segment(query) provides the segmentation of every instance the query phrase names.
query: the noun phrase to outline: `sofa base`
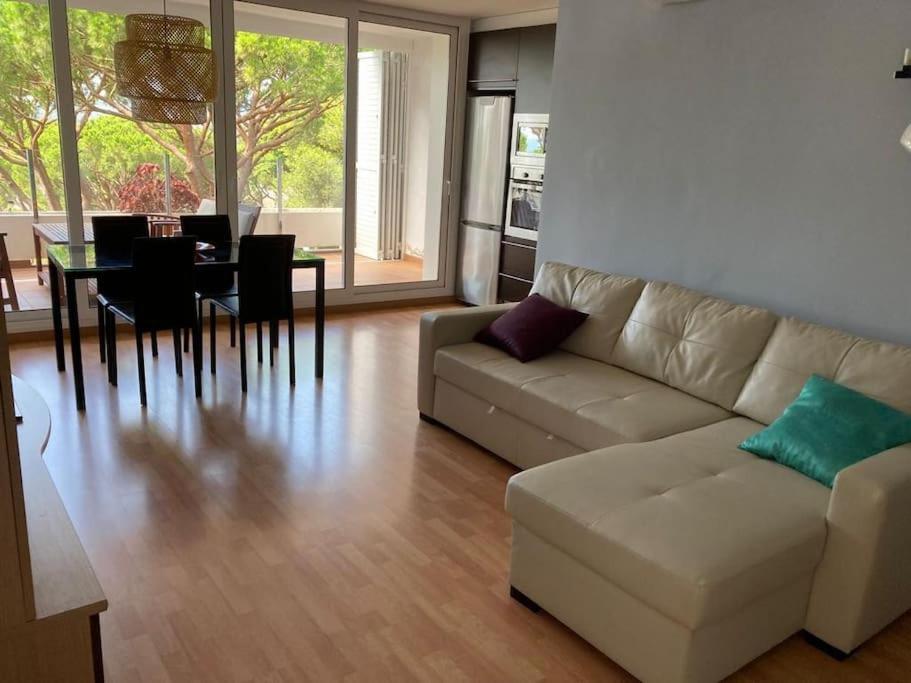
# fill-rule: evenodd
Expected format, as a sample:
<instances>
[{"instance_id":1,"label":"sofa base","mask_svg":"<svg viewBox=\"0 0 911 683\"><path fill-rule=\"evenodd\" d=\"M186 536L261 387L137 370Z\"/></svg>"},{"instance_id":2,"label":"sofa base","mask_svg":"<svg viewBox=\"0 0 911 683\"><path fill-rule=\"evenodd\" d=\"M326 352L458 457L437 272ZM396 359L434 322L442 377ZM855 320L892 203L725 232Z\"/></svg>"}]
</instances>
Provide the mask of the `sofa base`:
<instances>
[{"instance_id":1,"label":"sofa base","mask_svg":"<svg viewBox=\"0 0 911 683\"><path fill-rule=\"evenodd\" d=\"M419 411L419 416L420 420L434 426L445 426L440 422L431 416Z\"/></svg>"},{"instance_id":2,"label":"sofa base","mask_svg":"<svg viewBox=\"0 0 911 683\"><path fill-rule=\"evenodd\" d=\"M510 576L511 585L635 676L641 680L685 683L720 680L802 629L811 580L809 575L753 602L729 617L693 630L669 618L631 595L514 521Z\"/></svg>"},{"instance_id":3,"label":"sofa base","mask_svg":"<svg viewBox=\"0 0 911 683\"><path fill-rule=\"evenodd\" d=\"M807 631L803 631L803 635L806 642L830 657L840 662L844 661L851 657L853 652L846 652L838 648L827 643L818 637Z\"/></svg>"},{"instance_id":4,"label":"sofa base","mask_svg":"<svg viewBox=\"0 0 911 683\"><path fill-rule=\"evenodd\" d=\"M524 607L528 609L533 613L537 613L541 611L541 609L539 605L513 586L510 586L510 597Z\"/></svg>"},{"instance_id":5,"label":"sofa base","mask_svg":"<svg viewBox=\"0 0 911 683\"><path fill-rule=\"evenodd\" d=\"M585 452L580 448L532 425L502 409L466 392L437 376L435 386L433 419L515 465L524 469Z\"/></svg>"}]
</instances>

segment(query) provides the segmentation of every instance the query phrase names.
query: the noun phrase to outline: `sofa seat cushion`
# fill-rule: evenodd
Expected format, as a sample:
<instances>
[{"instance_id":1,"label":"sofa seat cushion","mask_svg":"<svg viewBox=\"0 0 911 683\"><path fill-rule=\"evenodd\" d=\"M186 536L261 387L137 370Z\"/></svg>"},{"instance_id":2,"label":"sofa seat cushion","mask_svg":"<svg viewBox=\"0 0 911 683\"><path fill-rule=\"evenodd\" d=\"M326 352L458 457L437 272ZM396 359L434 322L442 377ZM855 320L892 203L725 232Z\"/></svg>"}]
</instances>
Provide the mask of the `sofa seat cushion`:
<instances>
[{"instance_id":1,"label":"sofa seat cushion","mask_svg":"<svg viewBox=\"0 0 911 683\"><path fill-rule=\"evenodd\" d=\"M569 353L558 351L524 365L500 350L472 343L445 347L437 352L435 371L438 376L463 389L562 439L586 449L594 449L616 444L651 440L726 419L731 414L723 409L657 382L616 367Z\"/></svg>"},{"instance_id":2,"label":"sofa seat cushion","mask_svg":"<svg viewBox=\"0 0 911 683\"><path fill-rule=\"evenodd\" d=\"M528 470L512 477L507 489L507 509L517 523L560 549L633 596L692 630L730 615L752 601L813 572L824 547L829 489L789 469L738 450L737 444L762 426L745 418L732 419L649 443L623 445L591 452Z\"/></svg>"}]
</instances>

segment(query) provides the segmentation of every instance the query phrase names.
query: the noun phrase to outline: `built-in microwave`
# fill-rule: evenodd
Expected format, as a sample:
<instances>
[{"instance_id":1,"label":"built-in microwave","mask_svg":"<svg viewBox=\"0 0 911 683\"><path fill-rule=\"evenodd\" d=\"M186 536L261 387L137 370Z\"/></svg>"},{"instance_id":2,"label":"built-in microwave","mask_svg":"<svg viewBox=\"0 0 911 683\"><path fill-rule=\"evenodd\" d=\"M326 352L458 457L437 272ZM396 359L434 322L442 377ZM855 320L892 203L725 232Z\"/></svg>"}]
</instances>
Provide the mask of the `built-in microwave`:
<instances>
[{"instance_id":1,"label":"built-in microwave","mask_svg":"<svg viewBox=\"0 0 911 683\"><path fill-rule=\"evenodd\" d=\"M548 141L549 116L545 114L515 114L513 122L512 145L512 164L530 166L528 165L544 166Z\"/></svg>"}]
</instances>

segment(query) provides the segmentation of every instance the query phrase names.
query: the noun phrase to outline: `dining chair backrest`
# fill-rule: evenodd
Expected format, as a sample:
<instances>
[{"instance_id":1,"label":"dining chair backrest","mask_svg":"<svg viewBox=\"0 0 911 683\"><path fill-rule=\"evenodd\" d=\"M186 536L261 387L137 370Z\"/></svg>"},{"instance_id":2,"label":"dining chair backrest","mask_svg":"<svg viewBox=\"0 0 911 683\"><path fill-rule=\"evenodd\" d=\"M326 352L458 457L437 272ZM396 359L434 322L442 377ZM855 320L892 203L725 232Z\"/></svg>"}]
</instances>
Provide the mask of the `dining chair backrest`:
<instances>
[{"instance_id":1,"label":"dining chair backrest","mask_svg":"<svg viewBox=\"0 0 911 683\"><path fill-rule=\"evenodd\" d=\"M129 261L132 257L134 239L150 236L147 217L122 215L120 216L92 216L96 262L100 265L107 263ZM97 278L97 292L112 300L125 300L133 297L133 274L128 272L104 273Z\"/></svg>"},{"instance_id":2,"label":"dining chair backrest","mask_svg":"<svg viewBox=\"0 0 911 683\"><path fill-rule=\"evenodd\" d=\"M196 212L197 215L207 215L216 213L216 203L214 199L206 198L201 200Z\"/></svg>"},{"instance_id":3,"label":"dining chair backrest","mask_svg":"<svg viewBox=\"0 0 911 683\"><path fill-rule=\"evenodd\" d=\"M135 323L137 328L144 331L153 330L182 329L192 327L196 322L195 281L195 238L190 236L135 239L133 247L133 271L135 278Z\"/></svg>"},{"instance_id":4,"label":"dining chair backrest","mask_svg":"<svg viewBox=\"0 0 911 683\"><path fill-rule=\"evenodd\" d=\"M284 319L290 315L293 308L291 275L294 249L294 235L250 235L241 237L239 246L238 279L239 307L241 322L261 322Z\"/></svg>"},{"instance_id":5,"label":"dining chair backrest","mask_svg":"<svg viewBox=\"0 0 911 683\"><path fill-rule=\"evenodd\" d=\"M238 208L238 235L241 237L254 234L260 215L262 207L258 205L244 204L240 204Z\"/></svg>"},{"instance_id":6,"label":"dining chair backrest","mask_svg":"<svg viewBox=\"0 0 911 683\"><path fill-rule=\"evenodd\" d=\"M182 215L180 218L182 235L194 235L198 241L205 242L218 246L218 245L231 242L231 229L229 217L224 214L194 214L192 215Z\"/></svg>"},{"instance_id":7,"label":"dining chair backrest","mask_svg":"<svg viewBox=\"0 0 911 683\"><path fill-rule=\"evenodd\" d=\"M230 243L232 239L230 221L228 216L224 214L214 214L198 215L184 215L180 217L182 235L193 235L198 241L211 244L218 248ZM196 279L196 289L202 293L217 293L229 291L234 286L234 273L230 268L226 268L215 265L211 265L197 270Z\"/></svg>"}]
</instances>

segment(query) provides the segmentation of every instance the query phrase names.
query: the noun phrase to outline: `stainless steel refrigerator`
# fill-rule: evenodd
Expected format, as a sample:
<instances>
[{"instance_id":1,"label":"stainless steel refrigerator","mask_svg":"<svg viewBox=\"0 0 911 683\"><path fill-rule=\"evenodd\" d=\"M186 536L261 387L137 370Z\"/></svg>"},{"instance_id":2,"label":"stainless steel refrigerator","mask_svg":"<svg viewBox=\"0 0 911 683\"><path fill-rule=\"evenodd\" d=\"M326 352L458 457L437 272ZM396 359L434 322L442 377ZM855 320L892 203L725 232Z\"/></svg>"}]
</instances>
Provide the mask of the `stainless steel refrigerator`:
<instances>
[{"instance_id":1,"label":"stainless steel refrigerator","mask_svg":"<svg viewBox=\"0 0 911 683\"><path fill-rule=\"evenodd\" d=\"M457 288L456 294L459 299L468 303L480 305L496 303L501 240L505 210L505 193L510 147L512 96L480 96L468 97L462 191Z\"/></svg>"}]
</instances>

